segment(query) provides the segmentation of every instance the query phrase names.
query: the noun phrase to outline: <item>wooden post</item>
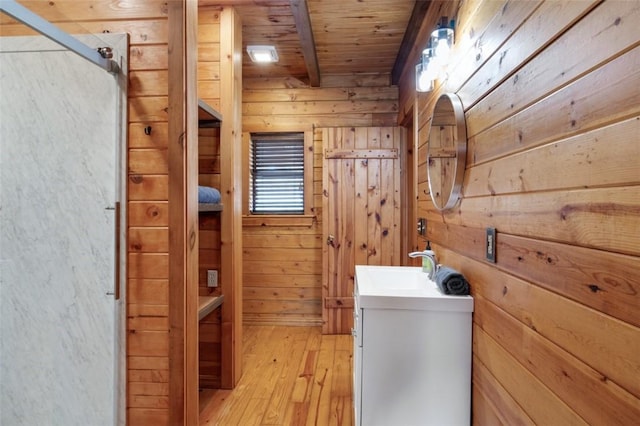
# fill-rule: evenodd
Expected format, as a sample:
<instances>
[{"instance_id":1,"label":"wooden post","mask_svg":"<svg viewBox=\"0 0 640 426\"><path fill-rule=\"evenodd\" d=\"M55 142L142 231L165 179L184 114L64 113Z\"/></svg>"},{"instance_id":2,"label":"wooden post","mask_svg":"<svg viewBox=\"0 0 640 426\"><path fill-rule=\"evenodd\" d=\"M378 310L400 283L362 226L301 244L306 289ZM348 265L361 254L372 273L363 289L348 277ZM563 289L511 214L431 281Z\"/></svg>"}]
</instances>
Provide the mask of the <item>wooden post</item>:
<instances>
[{"instance_id":1,"label":"wooden post","mask_svg":"<svg viewBox=\"0 0 640 426\"><path fill-rule=\"evenodd\" d=\"M221 347L222 351L221 358L222 367L221 376L221 387L229 389L234 388L241 376L242 338L242 162L242 28L239 16L234 8L224 7L220 17L220 91L222 121L220 143L221 195L225 210L222 215L221 232L221 290L225 298L222 310Z\"/></svg>"},{"instance_id":2,"label":"wooden post","mask_svg":"<svg viewBox=\"0 0 640 426\"><path fill-rule=\"evenodd\" d=\"M198 266L197 199L198 160L197 155L197 106L196 83L197 61L197 2L169 2L168 17L170 31L168 68L169 78L169 117L168 121L169 133L168 157L169 161L169 328L169 424L174 425L193 425L198 423L198 347L197 290Z\"/></svg>"}]
</instances>

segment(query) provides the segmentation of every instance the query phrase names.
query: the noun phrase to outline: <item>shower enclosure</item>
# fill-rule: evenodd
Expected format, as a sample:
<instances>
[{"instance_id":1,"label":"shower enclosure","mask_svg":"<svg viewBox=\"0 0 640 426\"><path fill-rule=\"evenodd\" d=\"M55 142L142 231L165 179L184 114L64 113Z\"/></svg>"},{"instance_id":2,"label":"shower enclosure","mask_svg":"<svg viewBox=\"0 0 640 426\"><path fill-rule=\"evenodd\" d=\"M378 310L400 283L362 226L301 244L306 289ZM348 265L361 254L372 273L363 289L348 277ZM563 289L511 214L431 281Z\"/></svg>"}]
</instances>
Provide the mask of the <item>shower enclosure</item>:
<instances>
[{"instance_id":1,"label":"shower enclosure","mask_svg":"<svg viewBox=\"0 0 640 426\"><path fill-rule=\"evenodd\" d=\"M126 151L126 62L128 43L126 35L102 34L76 37L93 49L109 45L120 72L111 73L43 36L0 37L0 425L105 425L124 424L125 300L119 289L125 278L125 258L120 247L124 239Z\"/></svg>"}]
</instances>

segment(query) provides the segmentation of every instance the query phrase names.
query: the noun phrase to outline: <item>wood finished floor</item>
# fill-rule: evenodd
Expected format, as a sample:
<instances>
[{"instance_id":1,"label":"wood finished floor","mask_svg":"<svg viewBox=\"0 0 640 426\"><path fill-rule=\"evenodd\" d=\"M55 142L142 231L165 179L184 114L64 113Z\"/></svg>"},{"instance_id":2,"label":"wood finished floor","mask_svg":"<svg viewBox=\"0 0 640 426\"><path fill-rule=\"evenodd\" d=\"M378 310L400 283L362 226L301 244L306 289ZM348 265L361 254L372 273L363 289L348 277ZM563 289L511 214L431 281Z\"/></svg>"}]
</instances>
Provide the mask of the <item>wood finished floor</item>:
<instances>
[{"instance_id":1,"label":"wood finished floor","mask_svg":"<svg viewBox=\"0 0 640 426\"><path fill-rule=\"evenodd\" d=\"M200 395L200 425L349 425L353 425L352 372L351 362L352 354L352 339L350 335L321 335L321 327L245 326L243 330L243 374L235 390L201 390Z\"/></svg>"}]
</instances>

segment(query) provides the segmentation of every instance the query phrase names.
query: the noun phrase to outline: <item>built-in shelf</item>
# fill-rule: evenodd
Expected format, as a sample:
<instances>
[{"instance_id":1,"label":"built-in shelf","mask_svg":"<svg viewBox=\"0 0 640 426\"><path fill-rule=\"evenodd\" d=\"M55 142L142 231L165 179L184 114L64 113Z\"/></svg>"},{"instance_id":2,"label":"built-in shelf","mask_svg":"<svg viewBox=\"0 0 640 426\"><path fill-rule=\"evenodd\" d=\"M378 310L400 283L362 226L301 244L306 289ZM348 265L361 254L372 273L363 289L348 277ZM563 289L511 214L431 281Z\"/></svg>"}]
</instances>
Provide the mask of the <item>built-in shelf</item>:
<instances>
[{"instance_id":1,"label":"built-in shelf","mask_svg":"<svg viewBox=\"0 0 640 426\"><path fill-rule=\"evenodd\" d=\"M222 119L221 114L201 99L198 99L198 111L199 127L203 128L208 127L220 127ZM223 208L222 204L199 203L199 212L220 212Z\"/></svg>"},{"instance_id":2,"label":"built-in shelf","mask_svg":"<svg viewBox=\"0 0 640 426\"><path fill-rule=\"evenodd\" d=\"M223 209L223 205L218 203L217 204L205 203L199 203L199 212L221 212Z\"/></svg>"},{"instance_id":3,"label":"built-in shelf","mask_svg":"<svg viewBox=\"0 0 640 426\"><path fill-rule=\"evenodd\" d=\"M198 301L198 319L201 320L205 317L212 312L222 304L224 300L224 294L219 296L199 296Z\"/></svg>"},{"instance_id":4,"label":"built-in shelf","mask_svg":"<svg viewBox=\"0 0 640 426\"><path fill-rule=\"evenodd\" d=\"M198 99L198 113L199 127L220 127L222 120L222 115L217 111L201 99Z\"/></svg>"}]
</instances>

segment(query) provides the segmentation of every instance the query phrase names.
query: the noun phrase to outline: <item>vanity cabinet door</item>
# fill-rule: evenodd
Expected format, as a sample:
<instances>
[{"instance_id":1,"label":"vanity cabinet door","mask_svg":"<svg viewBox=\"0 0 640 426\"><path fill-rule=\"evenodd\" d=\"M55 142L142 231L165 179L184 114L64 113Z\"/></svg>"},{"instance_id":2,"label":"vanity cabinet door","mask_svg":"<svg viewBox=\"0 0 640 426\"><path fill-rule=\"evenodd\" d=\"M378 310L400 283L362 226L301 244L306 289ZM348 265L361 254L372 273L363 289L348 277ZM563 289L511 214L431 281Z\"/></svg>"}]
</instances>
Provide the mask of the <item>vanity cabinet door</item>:
<instances>
[{"instance_id":1,"label":"vanity cabinet door","mask_svg":"<svg viewBox=\"0 0 640 426\"><path fill-rule=\"evenodd\" d=\"M358 297L354 295L354 327L352 330L354 350L353 351L353 363L352 367L354 400L353 402L355 417L355 424L359 426L361 405L362 385L362 315L362 311L359 307Z\"/></svg>"},{"instance_id":2,"label":"vanity cabinet door","mask_svg":"<svg viewBox=\"0 0 640 426\"><path fill-rule=\"evenodd\" d=\"M360 394L357 400L360 405L359 424L368 426L409 425L469 425L470 420L471 356L471 313L412 310L362 308L361 312L362 328L362 346L357 349L360 362Z\"/></svg>"}]
</instances>

